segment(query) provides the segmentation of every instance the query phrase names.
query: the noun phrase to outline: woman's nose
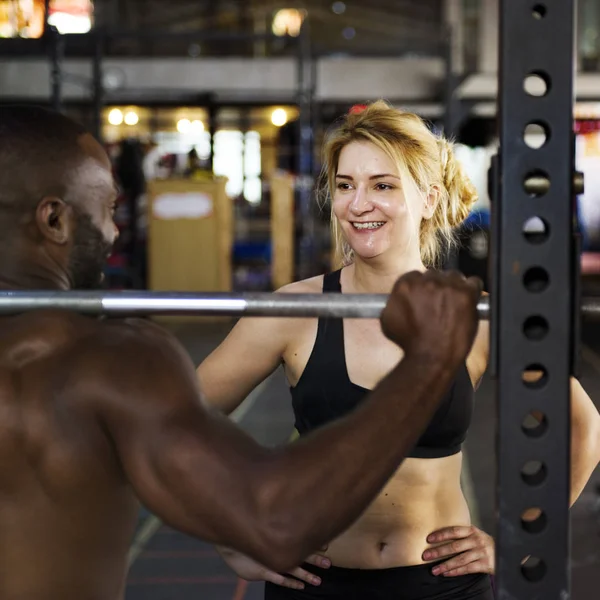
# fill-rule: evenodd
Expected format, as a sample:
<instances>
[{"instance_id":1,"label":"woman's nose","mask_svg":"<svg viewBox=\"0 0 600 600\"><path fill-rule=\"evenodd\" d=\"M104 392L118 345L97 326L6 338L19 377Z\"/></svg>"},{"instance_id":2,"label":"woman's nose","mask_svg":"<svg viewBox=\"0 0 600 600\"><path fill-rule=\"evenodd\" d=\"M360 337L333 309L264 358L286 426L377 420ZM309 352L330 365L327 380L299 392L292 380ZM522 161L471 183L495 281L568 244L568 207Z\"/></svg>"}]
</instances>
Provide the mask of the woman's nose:
<instances>
[{"instance_id":1,"label":"woman's nose","mask_svg":"<svg viewBox=\"0 0 600 600\"><path fill-rule=\"evenodd\" d=\"M370 211L372 208L372 204L369 199L367 190L360 186L357 188L350 205L350 210L355 214L361 214Z\"/></svg>"}]
</instances>

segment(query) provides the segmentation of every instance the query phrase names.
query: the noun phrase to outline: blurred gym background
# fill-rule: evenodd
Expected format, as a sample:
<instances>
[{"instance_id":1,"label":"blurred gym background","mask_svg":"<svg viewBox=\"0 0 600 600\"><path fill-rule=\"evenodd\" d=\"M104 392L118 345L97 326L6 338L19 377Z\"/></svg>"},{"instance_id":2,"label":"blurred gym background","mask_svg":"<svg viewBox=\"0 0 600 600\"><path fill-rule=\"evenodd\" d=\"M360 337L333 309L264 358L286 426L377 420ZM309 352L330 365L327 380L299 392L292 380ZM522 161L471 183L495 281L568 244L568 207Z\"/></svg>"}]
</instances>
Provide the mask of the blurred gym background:
<instances>
[{"instance_id":1,"label":"blurred gym background","mask_svg":"<svg viewBox=\"0 0 600 600\"><path fill-rule=\"evenodd\" d=\"M122 236L107 268L106 287L188 291L270 291L293 280L324 272L332 267L328 206L318 202L313 192L321 167L320 147L325 133L351 107L382 98L421 115L436 129L457 141L457 153L479 190L479 200L460 232L461 246L445 263L488 280L490 197L487 181L490 159L497 149L498 0L94 0L0 0L0 102L43 105L60 110L85 124L106 145L122 190L116 218ZM127 599L205 598L260 598L260 585L236 581L211 548L168 530L143 511L134 547ZM575 130L577 168L585 173L585 191L577 199L578 226L582 242L581 267L584 293L599 293L600 262L600 0L578 0ZM494 410L492 385L487 379L478 395L475 423L468 442L465 482L473 512L488 531L494 531ZM574 600L589 600L597 596L600 559L597 472L572 512ZM291 417L284 379L278 373L252 397L238 418L244 428L265 444L284 442L291 431ZM223 338L231 323L170 323L197 363ZM592 398L600 401L600 346L595 328L585 327L581 377ZM539 134L534 129L526 132L532 145Z\"/></svg>"},{"instance_id":2,"label":"blurred gym background","mask_svg":"<svg viewBox=\"0 0 600 600\"><path fill-rule=\"evenodd\" d=\"M331 267L327 208L317 202L312 191L320 169L320 148L325 130L354 105L380 98L414 111L456 140L460 157L479 189L480 199L461 231L462 247L447 263L486 278L490 202L486 175L498 142L496 134L497 0L375 0L371 2L307 0L287 3L276 0L95 0L0 0L0 101L41 103L59 109L83 122L107 145L123 190L117 217L122 237L109 265L107 284L110 288L266 290ZM582 271L590 276L600 272L600 212L596 182L600 157L600 78L598 74L600 5L596 0L579 0L576 103L577 167L586 174L586 190L577 200L583 246ZM198 274L197 256L201 250L205 275ZM200 229L186 227L190 220L203 221Z\"/></svg>"}]
</instances>

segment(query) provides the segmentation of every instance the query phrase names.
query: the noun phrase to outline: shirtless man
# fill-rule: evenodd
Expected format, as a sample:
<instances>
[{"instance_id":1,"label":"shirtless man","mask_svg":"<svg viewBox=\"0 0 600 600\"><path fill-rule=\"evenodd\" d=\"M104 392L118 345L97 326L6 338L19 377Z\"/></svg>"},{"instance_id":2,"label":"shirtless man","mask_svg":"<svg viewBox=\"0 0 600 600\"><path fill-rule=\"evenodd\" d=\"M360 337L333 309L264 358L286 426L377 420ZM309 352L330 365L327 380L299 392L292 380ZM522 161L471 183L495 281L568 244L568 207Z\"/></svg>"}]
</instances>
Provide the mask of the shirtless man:
<instances>
[{"instance_id":1,"label":"shirtless man","mask_svg":"<svg viewBox=\"0 0 600 600\"><path fill-rule=\"evenodd\" d=\"M476 331L479 285L455 275L411 273L399 281L381 318L385 333L404 349L405 357L356 412L297 443L276 450L263 449L228 420L203 406L193 364L173 336L147 321L98 320L67 312L48 310L0 318L0 596L1 600L119 600L124 594L128 551L141 501L171 527L214 543L237 549L273 569L286 571L347 528L360 514L397 468L425 427L470 348ZM33 108L3 107L0 111L0 289L66 289L96 287L101 281L102 266L118 233L112 218L116 195L109 159L99 144L75 123L60 115Z\"/></svg>"}]
</instances>

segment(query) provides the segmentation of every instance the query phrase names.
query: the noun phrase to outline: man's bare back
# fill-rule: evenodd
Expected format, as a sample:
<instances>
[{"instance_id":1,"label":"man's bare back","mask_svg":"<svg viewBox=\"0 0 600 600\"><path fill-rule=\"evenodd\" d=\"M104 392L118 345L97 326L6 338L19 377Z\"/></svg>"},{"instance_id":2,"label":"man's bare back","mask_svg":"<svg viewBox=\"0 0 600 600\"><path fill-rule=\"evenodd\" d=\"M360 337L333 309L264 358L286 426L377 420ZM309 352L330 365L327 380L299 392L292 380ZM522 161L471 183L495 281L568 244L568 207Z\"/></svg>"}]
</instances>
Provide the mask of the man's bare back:
<instances>
[{"instance_id":1,"label":"man's bare back","mask_svg":"<svg viewBox=\"0 0 600 600\"><path fill-rule=\"evenodd\" d=\"M72 314L47 312L0 320L0 532L0 562L3 574L0 578L0 598L31 599L85 598L116 599L123 595L128 549L134 531L139 503L122 469L114 448L96 413L91 388L82 377L81 362L93 357L94 339L106 324Z\"/></svg>"},{"instance_id":2,"label":"man's bare back","mask_svg":"<svg viewBox=\"0 0 600 600\"><path fill-rule=\"evenodd\" d=\"M60 311L47 311L0 318L0 600L122 600L129 547L140 501L164 522L182 532L243 553L274 571L287 571L350 526L390 478L426 426L468 352L475 336L480 286L456 275L410 273L398 281L380 320L385 334L404 350L404 358L353 413L287 447L264 449L219 413L213 413L203 404L194 366L182 346L169 333L148 321L96 320ZM0 107L0 290L23 289L64 290L99 286L105 259L117 235L113 218L116 193L109 159L99 143L64 116L28 107Z\"/></svg>"}]
</instances>

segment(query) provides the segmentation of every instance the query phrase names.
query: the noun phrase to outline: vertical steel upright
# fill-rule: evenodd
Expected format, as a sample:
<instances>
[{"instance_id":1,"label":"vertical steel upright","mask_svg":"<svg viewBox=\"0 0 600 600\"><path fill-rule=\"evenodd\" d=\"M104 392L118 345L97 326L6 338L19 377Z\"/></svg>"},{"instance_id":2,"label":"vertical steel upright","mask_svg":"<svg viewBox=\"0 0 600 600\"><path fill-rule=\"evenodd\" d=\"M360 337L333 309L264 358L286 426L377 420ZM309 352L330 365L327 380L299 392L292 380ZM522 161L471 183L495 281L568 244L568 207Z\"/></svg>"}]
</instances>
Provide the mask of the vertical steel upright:
<instances>
[{"instance_id":1,"label":"vertical steel upright","mask_svg":"<svg viewBox=\"0 0 600 600\"><path fill-rule=\"evenodd\" d=\"M299 113L298 126L299 141L297 150L296 181L296 200L298 208L295 215L300 221L300 234L298 245L297 277L303 279L315 274L316 223L314 214L313 197L312 161L313 153L313 134L311 114L312 100L311 67L312 59L309 23L306 19L302 26L298 42L297 55L297 92Z\"/></svg>"},{"instance_id":2,"label":"vertical steel upright","mask_svg":"<svg viewBox=\"0 0 600 600\"><path fill-rule=\"evenodd\" d=\"M92 68L92 132L98 141L102 142L102 112L104 104L103 60L105 40L103 30L94 33L94 50Z\"/></svg>"},{"instance_id":3,"label":"vertical steel upright","mask_svg":"<svg viewBox=\"0 0 600 600\"><path fill-rule=\"evenodd\" d=\"M45 35L49 42L50 75L51 89L51 105L53 110L57 112L62 112L63 108L63 65L65 45L63 36L53 27L47 26Z\"/></svg>"},{"instance_id":4,"label":"vertical steel upright","mask_svg":"<svg viewBox=\"0 0 600 600\"><path fill-rule=\"evenodd\" d=\"M537 3L520 0L500 0L499 118L500 122L499 187L493 215L495 261L492 290L492 338L499 419L497 443L498 461L497 598L509 600L567 600L570 594L569 557L569 456L570 442L569 389L574 341L573 309L575 297L573 194L573 97L574 1L546 0ZM525 134L533 127L542 133L533 144Z\"/></svg>"}]
</instances>

